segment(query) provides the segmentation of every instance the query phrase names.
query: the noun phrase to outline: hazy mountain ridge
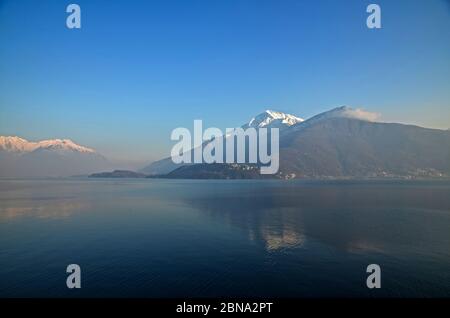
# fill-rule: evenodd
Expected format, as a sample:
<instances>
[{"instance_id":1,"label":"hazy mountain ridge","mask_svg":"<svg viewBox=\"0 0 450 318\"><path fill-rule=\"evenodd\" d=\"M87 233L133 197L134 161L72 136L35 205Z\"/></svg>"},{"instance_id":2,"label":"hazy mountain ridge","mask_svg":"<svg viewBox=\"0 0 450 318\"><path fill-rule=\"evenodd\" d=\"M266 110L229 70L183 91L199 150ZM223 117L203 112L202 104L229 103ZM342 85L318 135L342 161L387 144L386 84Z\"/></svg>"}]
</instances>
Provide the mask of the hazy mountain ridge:
<instances>
[{"instance_id":1,"label":"hazy mountain ridge","mask_svg":"<svg viewBox=\"0 0 450 318\"><path fill-rule=\"evenodd\" d=\"M107 159L90 148L79 145L68 139L57 139L31 142L16 136L0 136L0 177L58 177L87 174L103 169L109 169L111 166Z\"/></svg>"},{"instance_id":2,"label":"hazy mountain ridge","mask_svg":"<svg viewBox=\"0 0 450 318\"><path fill-rule=\"evenodd\" d=\"M94 153L95 151L90 148L78 145L69 139L60 139L44 140L36 142L29 141L25 139L15 136L0 136L0 150L11 152L20 153L26 153L34 151L38 149L68 150L86 153Z\"/></svg>"}]
</instances>

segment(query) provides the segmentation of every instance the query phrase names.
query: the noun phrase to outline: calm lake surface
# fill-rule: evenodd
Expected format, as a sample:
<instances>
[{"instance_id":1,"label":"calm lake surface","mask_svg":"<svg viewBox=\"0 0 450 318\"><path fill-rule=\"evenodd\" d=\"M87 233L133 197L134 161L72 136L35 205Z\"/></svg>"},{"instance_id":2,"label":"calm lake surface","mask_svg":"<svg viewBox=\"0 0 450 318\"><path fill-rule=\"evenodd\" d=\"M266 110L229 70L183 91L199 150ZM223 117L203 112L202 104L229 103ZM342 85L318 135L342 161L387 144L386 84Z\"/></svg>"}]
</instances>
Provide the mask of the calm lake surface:
<instances>
[{"instance_id":1,"label":"calm lake surface","mask_svg":"<svg viewBox=\"0 0 450 318\"><path fill-rule=\"evenodd\" d=\"M450 297L450 182L408 181L332 182L223 180L213 181L138 179L61 179L57 180L0 180L0 297L84 297L88 296L149 297L271 296L312 297ZM82 289L69 291L66 286L66 266L73 263L81 265ZM381 289L369 290L366 286L366 266L373 263L381 265Z\"/></svg>"}]
</instances>

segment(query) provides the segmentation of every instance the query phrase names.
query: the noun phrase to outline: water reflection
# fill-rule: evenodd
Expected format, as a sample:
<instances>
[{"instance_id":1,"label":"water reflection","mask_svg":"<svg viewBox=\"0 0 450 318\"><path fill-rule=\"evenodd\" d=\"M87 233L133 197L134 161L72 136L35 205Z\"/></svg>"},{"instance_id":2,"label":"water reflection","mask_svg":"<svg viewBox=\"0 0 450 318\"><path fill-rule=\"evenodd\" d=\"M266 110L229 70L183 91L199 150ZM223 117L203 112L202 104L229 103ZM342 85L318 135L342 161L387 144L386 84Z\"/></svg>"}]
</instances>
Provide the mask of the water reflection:
<instances>
[{"instance_id":1,"label":"water reflection","mask_svg":"<svg viewBox=\"0 0 450 318\"><path fill-rule=\"evenodd\" d=\"M88 180L0 181L0 282L0 296L73 296L65 287L65 266L73 261L84 265L86 284L82 296L186 297L237 296L311 296L340 297L374 295L365 286L365 267L372 262L380 263L385 271L384 287L379 296L449 296L450 234L450 183L311 182L156 180Z\"/></svg>"},{"instance_id":2,"label":"water reflection","mask_svg":"<svg viewBox=\"0 0 450 318\"><path fill-rule=\"evenodd\" d=\"M307 248L316 243L351 253L380 253L423 252L428 253L449 252L450 240L448 229L450 222L450 187L448 183L362 183L354 182L332 183L209 181L172 181L146 180L142 181L118 180L95 182L89 180L75 181L62 181L0 182L0 221L10 220L19 217L30 217L62 219L83 211L93 215L94 211L101 210L110 215L114 211L129 221L136 217L136 223L144 215L152 215L157 218L173 216L172 222L180 218L191 218L192 209L202 218L206 216L218 223L242 230L250 241L263 245L267 251L301 248ZM122 214L130 209L137 212L132 215ZM149 217L145 222L152 222Z\"/></svg>"},{"instance_id":3,"label":"water reflection","mask_svg":"<svg viewBox=\"0 0 450 318\"><path fill-rule=\"evenodd\" d=\"M265 245L268 251L277 250L286 248L301 247L305 242L306 236L290 225L284 224L281 229L271 229L270 227L266 227L262 226L260 229L260 237L265 243Z\"/></svg>"},{"instance_id":4,"label":"water reflection","mask_svg":"<svg viewBox=\"0 0 450 318\"><path fill-rule=\"evenodd\" d=\"M234 192L227 189L205 189L203 193L198 192L183 199L185 203L219 222L243 229L251 240L263 243L268 251L289 248L300 248L307 247L308 242L315 242L351 253L389 253L420 252L432 253L445 251L449 252L450 240L447 229L450 224L450 189L447 185L396 184L343 184L339 185L321 184L286 183L282 186L276 183L263 183L256 185L241 183Z\"/></svg>"},{"instance_id":5,"label":"water reflection","mask_svg":"<svg viewBox=\"0 0 450 318\"><path fill-rule=\"evenodd\" d=\"M0 206L0 221L10 220L21 217L51 218L56 219L69 218L72 214L89 209L90 203L77 200L73 200L71 201L48 201L44 202L34 201L22 201L18 204L21 206Z\"/></svg>"}]
</instances>

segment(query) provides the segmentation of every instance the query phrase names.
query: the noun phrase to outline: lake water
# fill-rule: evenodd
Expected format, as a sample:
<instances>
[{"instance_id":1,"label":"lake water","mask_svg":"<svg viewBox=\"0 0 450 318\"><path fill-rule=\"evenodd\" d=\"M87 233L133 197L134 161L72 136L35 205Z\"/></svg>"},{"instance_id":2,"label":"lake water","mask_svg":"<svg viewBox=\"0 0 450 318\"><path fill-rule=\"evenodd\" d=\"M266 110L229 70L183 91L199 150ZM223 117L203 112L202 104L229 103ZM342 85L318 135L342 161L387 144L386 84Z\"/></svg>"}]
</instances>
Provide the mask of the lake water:
<instances>
[{"instance_id":1,"label":"lake water","mask_svg":"<svg viewBox=\"0 0 450 318\"><path fill-rule=\"evenodd\" d=\"M405 181L337 182L219 180L93 179L62 179L58 180L0 180L0 297L83 297L87 296L150 297L211 297L215 296L310 297L450 297L450 182ZM82 289L69 291L66 286L66 266L73 263L81 265ZM381 289L371 290L366 287L366 266L373 263L381 265Z\"/></svg>"}]
</instances>

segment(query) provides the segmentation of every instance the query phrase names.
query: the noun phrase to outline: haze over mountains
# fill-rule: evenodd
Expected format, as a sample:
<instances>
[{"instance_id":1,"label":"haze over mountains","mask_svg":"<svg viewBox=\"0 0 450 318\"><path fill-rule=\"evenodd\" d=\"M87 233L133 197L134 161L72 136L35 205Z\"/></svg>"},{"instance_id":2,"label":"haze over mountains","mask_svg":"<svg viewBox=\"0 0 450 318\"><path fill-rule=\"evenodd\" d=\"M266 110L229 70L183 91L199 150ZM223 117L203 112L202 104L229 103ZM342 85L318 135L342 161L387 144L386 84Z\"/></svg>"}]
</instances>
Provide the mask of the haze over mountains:
<instances>
[{"instance_id":1,"label":"haze over mountains","mask_svg":"<svg viewBox=\"0 0 450 318\"><path fill-rule=\"evenodd\" d=\"M57 139L32 142L16 136L0 136L0 177L59 177L88 174L103 169L110 169L111 165L106 158L99 154L93 149L79 145L68 139Z\"/></svg>"},{"instance_id":2,"label":"haze over mountains","mask_svg":"<svg viewBox=\"0 0 450 318\"><path fill-rule=\"evenodd\" d=\"M238 164L174 164L170 157L152 163L140 170L138 174L120 170L110 173L96 174L96 176L107 176L122 177L150 175L171 178L265 178L269 177L286 179L295 178L355 178L378 177L409 178L450 178L450 131L424 128L406 124L376 122L377 114L343 106L317 115L306 120L296 116L279 112L268 110L256 116L240 127L269 128L280 128L280 169L276 175L264 176L258 173L258 165ZM97 173L120 168L111 164L107 159L93 149L79 145L67 139L58 139L33 142L17 137L0 137L0 177L59 177Z\"/></svg>"}]
</instances>

